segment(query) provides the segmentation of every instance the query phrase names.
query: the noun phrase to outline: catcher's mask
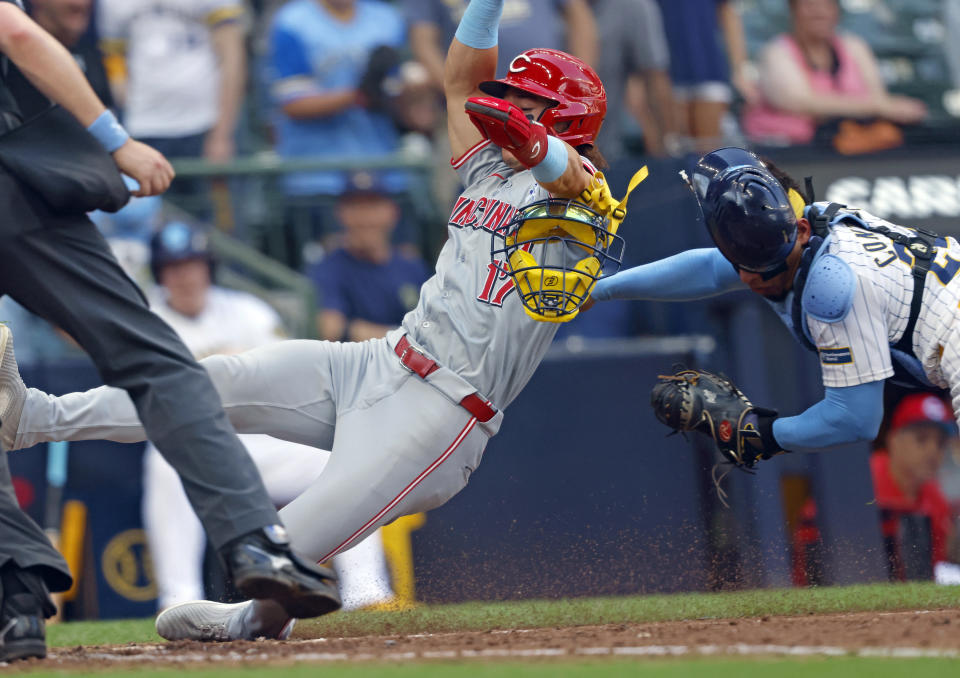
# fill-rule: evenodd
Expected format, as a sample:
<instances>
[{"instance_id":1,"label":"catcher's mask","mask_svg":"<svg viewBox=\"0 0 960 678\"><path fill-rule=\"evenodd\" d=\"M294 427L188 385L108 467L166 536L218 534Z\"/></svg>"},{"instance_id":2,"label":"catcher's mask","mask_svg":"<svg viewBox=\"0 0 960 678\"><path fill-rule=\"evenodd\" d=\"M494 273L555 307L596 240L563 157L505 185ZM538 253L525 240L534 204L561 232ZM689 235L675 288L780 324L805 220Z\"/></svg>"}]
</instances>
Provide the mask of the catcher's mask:
<instances>
[{"instance_id":1,"label":"catcher's mask","mask_svg":"<svg viewBox=\"0 0 960 678\"><path fill-rule=\"evenodd\" d=\"M576 316L597 280L605 274L615 273L621 265L624 243L622 238L609 228L610 220L585 204L572 199L551 198L532 203L518 210L514 217L504 228L493 233L491 248L492 259L502 275L510 275L527 314L538 320L565 322Z\"/></svg>"},{"instance_id":2,"label":"catcher's mask","mask_svg":"<svg viewBox=\"0 0 960 678\"><path fill-rule=\"evenodd\" d=\"M695 194L711 237L721 252L737 269L761 275L765 281L787 270L786 260L796 241L798 219L803 215L804 199L794 190L786 191L756 155L741 148L728 147L716 150L703 156L697 163L687 182Z\"/></svg>"}]
</instances>

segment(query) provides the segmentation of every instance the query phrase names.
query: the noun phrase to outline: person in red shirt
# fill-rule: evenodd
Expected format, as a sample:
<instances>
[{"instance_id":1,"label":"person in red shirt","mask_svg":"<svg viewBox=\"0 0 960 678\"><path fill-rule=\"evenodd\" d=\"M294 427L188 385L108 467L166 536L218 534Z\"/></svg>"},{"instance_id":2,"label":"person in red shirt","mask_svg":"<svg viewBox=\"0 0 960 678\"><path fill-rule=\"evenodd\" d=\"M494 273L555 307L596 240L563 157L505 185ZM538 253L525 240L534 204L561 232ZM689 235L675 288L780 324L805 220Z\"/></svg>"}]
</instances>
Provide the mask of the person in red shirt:
<instances>
[{"instance_id":1,"label":"person in red shirt","mask_svg":"<svg viewBox=\"0 0 960 678\"><path fill-rule=\"evenodd\" d=\"M885 540L901 541L901 518L906 515L924 516L929 519L932 564L949 560L948 554L955 550L954 542L955 538L950 505L943 495L937 480L937 473L942 463L949 438L956 435L956 425L951 411L939 397L926 393L914 393L903 398L894 411L886 438L886 446L873 454L870 461L876 502L881 511L882 529ZM903 577L902 553L900 559L894 558L894 573L898 579Z\"/></svg>"},{"instance_id":2,"label":"person in red shirt","mask_svg":"<svg viewBox=\"0 0 960 678\"><path fill-rule=\"evenodd\" d=\"M906 579L910 569L904 543L914 537L905 535L905 517L929 528L931 568L939 562L957 560L957 544L951 509L938 484L937 475L950 439L957 436L957 428L952 412L942 399L930 393L913 393L903 398L894 409L883 447L876 450L870 460L870 464L876 503L880 511L882 532L890 557L890 577L896 580ZM801 586L818 583L813 573L817 566L807 557L819 547L820 537L816 522L816 505L811 497L801 509L794 535L794 583Z\"/></svg>"}]
</instances>

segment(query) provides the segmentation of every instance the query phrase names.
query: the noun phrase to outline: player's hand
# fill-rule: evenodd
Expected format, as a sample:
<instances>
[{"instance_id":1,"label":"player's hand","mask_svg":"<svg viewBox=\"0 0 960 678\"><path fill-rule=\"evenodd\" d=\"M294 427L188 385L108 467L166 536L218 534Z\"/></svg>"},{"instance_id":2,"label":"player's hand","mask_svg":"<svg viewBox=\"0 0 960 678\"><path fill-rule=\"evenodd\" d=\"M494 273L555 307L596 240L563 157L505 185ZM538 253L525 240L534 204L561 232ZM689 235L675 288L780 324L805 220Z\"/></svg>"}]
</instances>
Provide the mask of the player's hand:
<instances>
[{"instance_id":1,"label":"player's hand","mask_svg":"<svg viewBox=\"0 0 960 678\"><path fill-rule=\"evenodd\" d=\"M588 311L596 302L595 298L589 296L583 303L580 307L580 311L583 312Z\"/></svg>"},{"instance_id":2,"label":"player's hand","mask_svg":"<svg viewBox=\"0 0 960 678\"><path fill-rule=\"evenodd\" d=\"M531 168L543 160L547 152L547 135L546 128L538 122L528 120L522 110L513 104L504 100L492 97L470 97L465 104L465 112L483 136L498 146L511 152L524 167Z\"/></svg>"},{"instance_id":3,"label":"player's hand","mask_svg":"<svg viewBox=\"0 0 960 678\"><path fill-rule=\"evenodd\" d=\"M121 171L136 180L141 187L132 194L139 197L157 195L167 190L175 175L173 168L163 155L153 148L131 138L122 146L113 153L114 160Z\"/></svg>"},{"instance_id":4,"label":"player's hand","mask_svg":"<svg viewBox=\"0 0 960 678\"><path fill-rule=\"evenodd\" d=\"M884 101L881 108L881 112L882 116L894 122L905 124L911 124L919 122L925 118L927 114L927 107L922 101L909 97L894 95L889 95Z\"/></svg>"}]
</instances>

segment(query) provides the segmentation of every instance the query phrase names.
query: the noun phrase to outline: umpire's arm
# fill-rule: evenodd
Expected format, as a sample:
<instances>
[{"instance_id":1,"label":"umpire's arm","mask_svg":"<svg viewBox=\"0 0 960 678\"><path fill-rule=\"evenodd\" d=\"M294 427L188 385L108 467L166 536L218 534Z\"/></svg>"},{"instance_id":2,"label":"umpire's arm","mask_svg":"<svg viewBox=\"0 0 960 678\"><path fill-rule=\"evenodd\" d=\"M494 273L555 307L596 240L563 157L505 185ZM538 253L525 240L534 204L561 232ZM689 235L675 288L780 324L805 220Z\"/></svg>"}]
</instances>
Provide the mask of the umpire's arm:
<instances>
[{"instance_id":1,"label":"umpire's arm","mask_svg":"<svg viewBox=\"0 0 960 678\"><path fill-rule=\"evenodd\" d=\"M87 128L107 110L92 89L73 58L61 44L12 3L0 1L0 51L10 59L37 89L75 116ZM173 169L161 154L139 142L129 139L112 153L120 169L138 181L141 187L135 194L150 195L165 191L173 177Z\"/></svg>"},{"instance_id":2,"label":"umpire's arm","mask_svg":"<svg viewBox=\"0 0 960 678\"><path fill-rule=\"evenodd\" d=\"M72 56L58 41L39 26L14 4L0 2L0 49L40 91L72 113L85 126L92 124L105 109L89 85Z\"/></svg>"}]
</instances>

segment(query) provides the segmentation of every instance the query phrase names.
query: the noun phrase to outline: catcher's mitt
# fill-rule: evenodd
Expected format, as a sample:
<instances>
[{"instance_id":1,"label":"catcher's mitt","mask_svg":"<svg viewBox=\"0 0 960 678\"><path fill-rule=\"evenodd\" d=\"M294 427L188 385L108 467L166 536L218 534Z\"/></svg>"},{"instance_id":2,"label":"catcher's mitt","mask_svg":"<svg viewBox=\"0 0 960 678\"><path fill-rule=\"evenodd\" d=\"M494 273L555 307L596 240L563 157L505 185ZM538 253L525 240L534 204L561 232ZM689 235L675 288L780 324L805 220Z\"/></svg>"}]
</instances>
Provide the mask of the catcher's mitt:
<instances>
[{"instance_id":1,"label":"catcher's mitt","mask_svg":"<svg viewBox=\"0 0 960 678\"><path fill-rule=\"evenodd\" d=\"M672 375L661 375L651 394L651 403L659 420L677 431L699 431L713 438L723 456L733 464L742 468L752 468L758 459L767 459L782 451L772 435L772 423L777 415L776 411L755 407L743 393L726 377L699 370L680 368Z\"/></svg>"}]
</instances>

